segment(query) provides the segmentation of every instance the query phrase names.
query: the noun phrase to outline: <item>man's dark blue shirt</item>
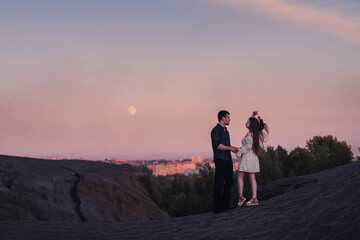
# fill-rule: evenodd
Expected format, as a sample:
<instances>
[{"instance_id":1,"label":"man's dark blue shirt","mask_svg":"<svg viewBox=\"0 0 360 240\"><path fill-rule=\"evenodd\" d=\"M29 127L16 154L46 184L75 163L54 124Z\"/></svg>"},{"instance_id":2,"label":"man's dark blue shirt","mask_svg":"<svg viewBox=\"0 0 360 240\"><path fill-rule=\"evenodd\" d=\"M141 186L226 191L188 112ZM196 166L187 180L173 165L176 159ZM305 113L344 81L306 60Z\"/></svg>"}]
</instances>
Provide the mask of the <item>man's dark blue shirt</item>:
<instances>
[{"instance_id":1,"label":"man's dark blue shirt","mask_svg":"<svg viewBox=\"0 0 360 240\"><path fill-rule=\"evenodd\" d=\"M216 148L220 145L218 144L222 144L225 146L231 146L230 143L230 137L226 127L222 127L219 123L212 129L211 134L212 146L214 155L214 159L228 160L232 160L230 150L222 151L224 150L219 150Z\"/></svg>"}]
</instances>

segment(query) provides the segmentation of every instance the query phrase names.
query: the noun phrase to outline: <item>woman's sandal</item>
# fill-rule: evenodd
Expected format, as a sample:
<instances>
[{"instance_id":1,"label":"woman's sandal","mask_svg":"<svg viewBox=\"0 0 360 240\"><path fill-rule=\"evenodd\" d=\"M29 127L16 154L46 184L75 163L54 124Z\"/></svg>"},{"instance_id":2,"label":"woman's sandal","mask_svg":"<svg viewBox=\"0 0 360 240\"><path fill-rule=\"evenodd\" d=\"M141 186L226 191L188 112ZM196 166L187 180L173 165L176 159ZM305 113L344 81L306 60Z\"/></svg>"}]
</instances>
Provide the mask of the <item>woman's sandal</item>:
<instances>
[{"instance_id":1,"label":"woman's sandal","mask_svg":"<svg viewBox=\"0 0 360 240\"><path fill-rule=\"evenodd\" d=\"M258 205L259 202L257 198L253 198L245 204L247 205L245 206L253 206Z\"/></svg>"},{"instance_id":2,"label":"woman's sandal","mask_svg":"<svg viewBox=\"0 0 360 240\"><path fill-rule=\"evenodd\" d=\"M240 196L239 199L237 206L240 207L241 207L246 200L246 198L242 196Z\"/></svg>"}]
</instances>

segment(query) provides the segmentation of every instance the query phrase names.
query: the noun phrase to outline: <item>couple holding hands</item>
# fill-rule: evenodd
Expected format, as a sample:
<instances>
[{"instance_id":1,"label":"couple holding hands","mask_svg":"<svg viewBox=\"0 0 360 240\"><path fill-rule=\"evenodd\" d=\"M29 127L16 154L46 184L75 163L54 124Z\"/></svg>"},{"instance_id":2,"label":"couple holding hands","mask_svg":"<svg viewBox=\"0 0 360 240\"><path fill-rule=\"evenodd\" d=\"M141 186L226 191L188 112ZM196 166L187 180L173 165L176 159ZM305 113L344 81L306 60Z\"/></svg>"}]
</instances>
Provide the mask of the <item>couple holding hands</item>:
<instances>
[{"instance_id":1,"label":"couple holding hands","mask_svg":"<svg viewBox=\"0 0 360 240\"><path fill-rule=\"evenodd\" d=\"M248 173L252 191L252 197L246 204L246 206L251 206L258 205L259 202L257 198L257 185L255 175L256 172L260 172L258 155L261 150L263 150L263 144L269 131L268 127L258 115L258 112L255 111L245 124L248 132L242 140L242 147L238 148L230 145L230 137L226 126L230 124L230 112L223 110L218 113L218 124L212 129L211 134L212 146L214 155L215 171L215 177L213 191L213 205L214 213L219 213L235 207L229 206L230 197L232 184L233 184L233 164L231 154L231 152L235 153L238 160L238 192L239 196L238 207L242 206L246 200L243 194L244 181L243 180L245 173Z\"/></svg>"}]
</instances>

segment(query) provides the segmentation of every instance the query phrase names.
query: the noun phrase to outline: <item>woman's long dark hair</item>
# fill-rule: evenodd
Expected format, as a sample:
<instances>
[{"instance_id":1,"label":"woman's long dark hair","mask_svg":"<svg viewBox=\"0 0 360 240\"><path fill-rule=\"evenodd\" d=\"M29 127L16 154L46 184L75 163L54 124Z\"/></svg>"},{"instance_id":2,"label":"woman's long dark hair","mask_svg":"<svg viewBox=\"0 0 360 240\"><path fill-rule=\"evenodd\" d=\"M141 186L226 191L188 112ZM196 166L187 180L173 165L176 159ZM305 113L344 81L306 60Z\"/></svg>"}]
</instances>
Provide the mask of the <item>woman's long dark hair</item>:
<instances>
[{"instance_id":1,"label":"woman's long dark hair","mask_svg":"<svg viewBox=\"0 0 360 240\"><path fill-rule=\"evenodd\" d=\"M262 149L263 151L264 149L264 143L266 140L269 133L269 129L267 125L259 116L256 119L257 112L253 112L253 116L249 118L250 123L249 127L249 131L252 133L253 137L253 151L258 155Z\"/></svg>"}]
</instances>

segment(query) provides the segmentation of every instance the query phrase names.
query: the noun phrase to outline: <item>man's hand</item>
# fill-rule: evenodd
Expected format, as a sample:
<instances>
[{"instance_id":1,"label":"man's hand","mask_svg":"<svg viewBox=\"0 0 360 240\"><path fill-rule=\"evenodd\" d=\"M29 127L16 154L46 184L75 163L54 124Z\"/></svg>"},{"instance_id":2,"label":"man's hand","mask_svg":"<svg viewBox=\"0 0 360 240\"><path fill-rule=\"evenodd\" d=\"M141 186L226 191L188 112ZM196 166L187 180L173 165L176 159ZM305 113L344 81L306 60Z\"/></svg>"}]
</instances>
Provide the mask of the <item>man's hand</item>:
<instances>
[{"instance_id":1,"label":"man's hand","mask_svg":"<svg viewBox=\"0 0 360 240\"><path fill-rule=\"evenodd\" d=\"M231 152L236 153L239 151L238 148L231 146L230 149L231 147Z\"/></svg>"},{"instance_id":2,"label":"man's hand","mask_svg":"<svg viewBox=\"0 0 360 240\"><path fill-rule=\"evenodd\" d=\"M222 144L218 144L220 145L216 148L219 150L224 151L228 151L230 150L231 152L236 153L238 152L238 148L231 146L225 146Z\"/></svg>"}]
</instances>

